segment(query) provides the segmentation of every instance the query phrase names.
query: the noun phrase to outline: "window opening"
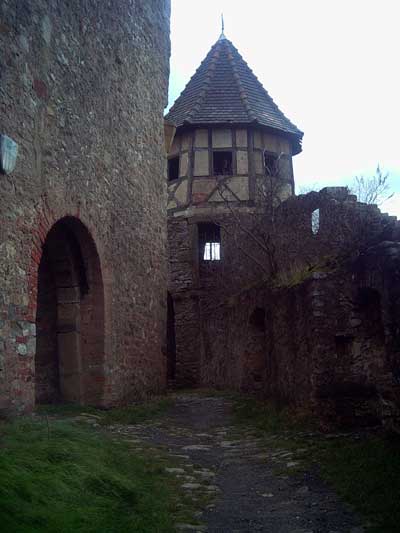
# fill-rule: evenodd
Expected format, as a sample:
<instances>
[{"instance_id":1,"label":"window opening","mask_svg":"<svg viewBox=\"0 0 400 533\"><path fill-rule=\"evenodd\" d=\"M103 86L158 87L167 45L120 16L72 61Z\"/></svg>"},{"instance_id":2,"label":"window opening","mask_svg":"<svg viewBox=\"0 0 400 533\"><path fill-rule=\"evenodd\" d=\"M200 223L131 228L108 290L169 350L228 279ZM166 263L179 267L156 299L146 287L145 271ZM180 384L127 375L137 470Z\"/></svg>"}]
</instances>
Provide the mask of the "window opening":
<instances>
[{"instance_id":1,"label":"window opening","mask_svg":"<svg viewBox=\"0 0 400 533\"><path fill-rule=\"evenodd\" d=\"M381 297L378 291L369 287L363 287L358 290L357 296L355 302L355 314L357 314L362 321L364 330L367 332L370 339L374 337L381 343L384 335L382 320L382 316Z\"/></svg>"},{"instance_id":2,"label":"window opening","mask_svg":"<svg viewBox=\"0 0 400 533\"><path fill-rule=\"evenodd\" d=\"M320 227L320 211L318 208L311 213L311 226L312 232L314 235L318 234Z\"/></svg>"},{"instance_id":3,"label":"window opening","mask_svg":"<svg viewBox=\"0 0 400 533\"><path fill-rule=\"evenodd\" d=\"M264 308L256 307L250 316L249 320L249 324L253 326L258 330L262 332L265 330L265 310Z\"/></svg>"},{"instance_id":4,"label":"window opening","mask_svg":"<svg viewBox=\"0 0 400 533\"><path fill-rule=\"evenodd\" d=\"M168 180L170 181L178 178L179 176L179 156L172 158L168 160Z\"/></svg>"},{"instance_id":5,"label":"window opening","mask_svg":"<svg viewBox=\"0 0 400 533\"><path fill-rule=\"evenodd\" d=\"M219 261L221 258L221 245L220 228L218 225L211 223L198 223L199 244L200 258L204 261Z\"/></svg>"},{"instance_id":6,"label":"window opening","mask_svg":"<svg viewBox=\"0 0 400 533\"><path fill-rule=\"evenodd\" d=\"M213 151L213 167L214 175L232 175L232 151Z\"/></svg>"},{"instance_id":7,"label":"window opening","mask_svg":"<svg viewBox=\"0 0 400 533\"><path fill-rule=\"evenodd\" d=\"M278 157L275 155L264 151L264 161L265 175L269 177L274 177L278 176L279 172L278 163Z\"/></svg>"},{"instance_id":8,"label":"window opening","mask_svg":"<svg viewBox=\"0 0 400 533\"><path fill-rule=\"evenodd\" d=\"M366 312L366 314L371 314L375 310L379 310L378 316L376 318L380 317L380 307L381 305L380 300L380 296L379 292L374 289L368 287L364 287L359 289L357 296L356 302L358 307L360 311Z\"/></svg>"},{"instance_id":9,"label":"window opening","mask_svg":"<svg viewBox=\"0 0 400 533\"><path fill-rule=\"evenodd\" d=\"M351 352L353 340L353 336L349 335L341 335L339 334L335 336L335 340L336 354L340 357L345 357L351 355Z\"/></svg>"}]
</instances>

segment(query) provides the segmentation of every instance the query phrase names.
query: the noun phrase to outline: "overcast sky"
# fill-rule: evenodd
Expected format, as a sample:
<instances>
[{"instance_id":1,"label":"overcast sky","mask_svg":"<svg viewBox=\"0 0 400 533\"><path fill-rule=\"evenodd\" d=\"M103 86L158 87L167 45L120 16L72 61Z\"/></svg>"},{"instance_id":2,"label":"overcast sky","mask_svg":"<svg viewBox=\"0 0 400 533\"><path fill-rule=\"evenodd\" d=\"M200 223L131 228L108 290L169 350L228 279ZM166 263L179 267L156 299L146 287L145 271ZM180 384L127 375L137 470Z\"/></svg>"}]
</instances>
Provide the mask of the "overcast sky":
<instances>
[{"instance_id":1,"label":"overcast sky","mask_svg":"<svg viewBox=\"0 0 400 533\"><path fill-rule=\"evenodd\" d=\"M170 104L175 100L219 36L221 29L220 14L224 13L226 37L230 39L285 115L304 132L303 152L294 158L294 167L297 190L303 185L317 184L318 188L328 185L348 184L354 175L372 174L378 163L390 173L392 189L397 193L384 209L400 216L400 81L399 52L400 0L172 0L171 36L172 46L170 88Z\"/></svg>"}]
</instances>

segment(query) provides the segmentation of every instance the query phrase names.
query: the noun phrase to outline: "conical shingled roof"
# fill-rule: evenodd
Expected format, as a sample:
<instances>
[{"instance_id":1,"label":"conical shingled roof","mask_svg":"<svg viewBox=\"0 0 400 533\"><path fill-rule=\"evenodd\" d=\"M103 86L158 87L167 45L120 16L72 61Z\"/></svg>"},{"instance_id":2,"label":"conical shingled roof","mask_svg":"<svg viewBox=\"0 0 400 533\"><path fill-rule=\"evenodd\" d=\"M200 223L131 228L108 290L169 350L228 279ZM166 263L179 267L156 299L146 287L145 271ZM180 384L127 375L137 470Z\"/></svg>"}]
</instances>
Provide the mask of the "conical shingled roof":
<instances>
[{"instance_id":1,"label":"conical shingled roof","mask_svg":"<svg viewBox=\"0 0 400 533\"><path fill-rule=\"evenodd\" d=\"M166 116L166 120L173 123L177 128L184 125L227 124L231 123L242 124L248 124L253 123L280 131L290 137L293 143L294 153L300 152L303 133L292 123L285 116L279 109L232 43L222 35L213 46Z\"/></svg>"}]
</instances>

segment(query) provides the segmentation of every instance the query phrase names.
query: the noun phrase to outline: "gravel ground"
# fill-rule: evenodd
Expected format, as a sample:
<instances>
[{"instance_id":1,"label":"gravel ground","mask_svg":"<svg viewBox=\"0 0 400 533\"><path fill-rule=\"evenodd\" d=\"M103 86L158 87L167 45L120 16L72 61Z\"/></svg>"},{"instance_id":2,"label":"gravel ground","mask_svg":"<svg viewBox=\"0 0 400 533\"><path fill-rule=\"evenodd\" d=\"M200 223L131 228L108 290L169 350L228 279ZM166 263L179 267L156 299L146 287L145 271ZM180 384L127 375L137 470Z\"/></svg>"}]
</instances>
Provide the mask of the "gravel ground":
<instances>
[{"instance_id":1,"label":"gravel ground","mask_svg":"<svg viewBox=\"0 0 400 533\"><path fill-rule=\"evenodd\" d=\"M302 461L298 457L307 453L307 449L289 450L268 445L268 440L258 438L251 429L239 429L232 423L232 405L229 399L199 394L178 394L176 403L161 420L150 424L114 427L114 430L141 446L150 445L160 447L174 459L168 471L182 481L183 488L199 505L207 499L208 503L203 509L199 508L198 517L202 524L177 524L177 531L206 531L214 533L264 532L279 533L364 533L359 520L318 477L315 472L297 472Z\"/></svg>"}]
</instances>

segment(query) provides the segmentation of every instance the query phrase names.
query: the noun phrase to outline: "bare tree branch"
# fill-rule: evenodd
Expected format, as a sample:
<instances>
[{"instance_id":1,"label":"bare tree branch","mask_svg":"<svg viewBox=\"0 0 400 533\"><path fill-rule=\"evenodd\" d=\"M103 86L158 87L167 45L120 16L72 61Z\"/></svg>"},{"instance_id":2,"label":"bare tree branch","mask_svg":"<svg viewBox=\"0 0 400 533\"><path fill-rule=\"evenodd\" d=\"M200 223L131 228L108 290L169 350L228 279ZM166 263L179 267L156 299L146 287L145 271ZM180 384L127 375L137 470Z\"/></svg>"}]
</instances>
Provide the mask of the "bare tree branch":
<instances>
[{"instance_id":1,"label":"bare tree branch","mask_svg":"<svg viewBox=\"0 0 400 533\"><path fill-rule=\"evenodd\" d=\"M359 201L364 203L380 205L385 201L393 197L394 193L390 193L391 186L390 185L389 178L390 174L382 170L378 164L374 175L370 176L355 176L351 189L352 192L357 195Z\"/></svg>"}]
</instances>

